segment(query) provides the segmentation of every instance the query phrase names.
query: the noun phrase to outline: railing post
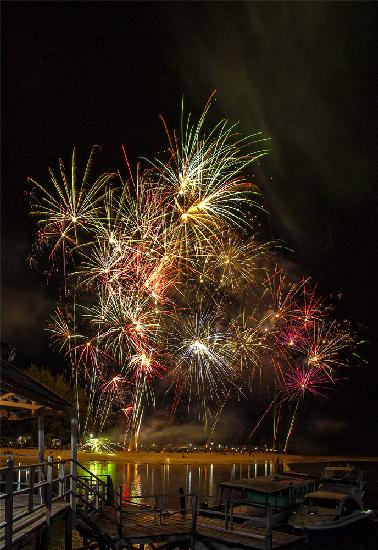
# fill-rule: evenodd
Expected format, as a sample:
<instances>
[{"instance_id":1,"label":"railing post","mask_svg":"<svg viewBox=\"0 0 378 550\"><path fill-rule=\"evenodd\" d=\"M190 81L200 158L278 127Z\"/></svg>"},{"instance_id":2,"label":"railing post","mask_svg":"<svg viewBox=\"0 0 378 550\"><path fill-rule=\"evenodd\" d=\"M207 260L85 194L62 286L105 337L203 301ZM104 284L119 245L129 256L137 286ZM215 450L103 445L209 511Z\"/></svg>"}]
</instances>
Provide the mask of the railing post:
<instances>
[{"instance_id":1,"label":"railing post","mask_svg":"<svg viewBox=\"0 0 378 550\"><path fill-rule=\"evenodd\" d=\"M64 496L65 490L65 486L64 488L65 482L65 478L64 463L59 463L59 468L58 472L59 482L58 495L62 497Z\"/></svg>"},{"instance_id":2,"label":"railing post","mask_svg":"<svg viewBox=\"0 0 378 550\"><path fill-rule=\"evenodd\" d=\"M106 493L107 497L106 500L106 504L113 504L114 502L114 490L112 478L110 475L107 475L107 488Z\"/></svg>"},{"instance_id":3,"label":"railing post","mask_svg":"<svg viewBox=\"0 0 378 550\"><path fill-rule=\"evenodd\" d=\"M95 509L98 510L99 508L100 501L99 496L99 482L97 478L96 477L95 491L96 489L95 498Z\"/></svg>"},{"instance_id":4,"label":"railing post","mask_svg":"<svg viewBox=\"0 0 378 550\"><path fill-rule=\"evenodd\" d=\"M192 516L191 521L191 530L193 534L196 532L197 518L197 506L198 498L197 494L192 496L191 507Z\"/></svg>"},{"instance_id":5,"label":"railing post","mask_svg":"<svg viewBox=\"0 0 378 550\"><path fill-rule=\"evenodd\" d=\"M192 495L191 498L191 529L190 546L190 550L194 550L195 548L195 537L196 533L197 517L197 504L198 496L196 495Z\"/></svg>"},{"instance_id":6,"label":"railing post","mask_svg":"<svg viewBox=\"0 0 378 550\"><path fill-rule=\"evenodd\" d=\"M185 496L184 489L185 488L181 487L179 489L179 503L180 513L184 515L185 513L186 515L186 500Z\"/></svg>"},{"instance_id":7,"label":"railing post","mask_svg":"<svg viewBox=\"0 0 378 550\"><path fill-rule=\"evenodd\" d=\"M32 512L34 503L34 493L35 473L35 467L30 465L29 470L29 485L28 504L28 508L29 512Z\"/></svg>"},{"instance_id":8,"label":"railing post","mask_svg":"<svg viewBox=\"0 0 378 550\"><path fill-rule=\"evenodd\" d=\"M272 507L270 503L269 502L266 506L266 537L265 550L271 550L272 548Z\"/></svg>"},{"instance_id":9,"label":"railing post","mask_svg":"<svg viewBox=\"0 0 378 550\"><path fill-rule=\"evenodd\" d=\"M102 483L100 487L100 491L101 495L100 504L102 505L106 504L107 500L107 482L106 484Z\"/></svg>"},{"instance_id":10,"label":"railing post","mask_svg":"<svg viewBox=\"0 0 378 550\"><path fill-rule=\"evenodd\" d=\"M85 502L88 507L89 507L89 499L91 484L91 477L90 480L88 483L85 481L84 480L85 488Z\"/></svg>"},{"instance_id":11,"label":"railing post","mask_svg":"<svg viewBox=\"0 0 378 550\"><path fill-rule=\"evenodd\" d=\"M38 459L39 463L43 463L44 461L44 415L40 413L38 416ZM43 469L40 475L39 481L43 481Z\"/></svg>"},{"instance_id":12,"label":"railing post","mask_svg":"<svg viewBox=\"0 0 378 550\"><path fill-rule=\"evenodd\" d=\"M224 508L225 520L225 527L224 525L225 530L228 530L228 515L229 501L227 500L225 500Z\"/></svg>"},{"instance_id":13,"label":"railing post","mask_svg":"<svg viewBox=\"0 0 378 550\"><path fill-rule=\"evenodd\" d=\"M118 494L117 521L117 529L118 535L121 539L122 537L122 532L123 528L122 521L122 486L118 486Z\"/></svg>"},{"instance_id":14,"label":"railing post","mask_svg":"<svg viewBox=\"0 0 378 550\"><path fill-rule=\"evenodd\" d=\"M21 488L21 468L18 469L17 476L17 490L20 490ZM19 468L20 467L21 465L20 461L18 464Z\"/></svg>"},{"instance_id":15,"label":"railing post","mask_svg":"<svg viewBox=\"0 0 378 550\"><path fill-rule=\"evenodd\" d=\"M14 472L14 464L12 459L7 460L7 466L8 468L5 474L5 493L7 494L7 498L5 500L5 550L11 550L12 546L13 517L13 494Z\"/></svg>"},{"instance_id":16,"label":"railing post","mask_svg":"<svg viewBox=\"0 0 378 550\"><path fill-rule=\"evenodd\" d=\"M158 507L158 498L156 495L154 498L154 505L153 509L154 515L154 525L157 525L156 514Z\"/></svg>"},{"instance_id":17,"label":"railing post","mask_svg":"<svg viewBox=\"0 0 378 550\"><path fill-rule=\"evenodd\" d=\"M234 502L233 498L231 498L230 503L230 529L232 532L233 528L233 510Z\"/></svg>"},{"instance_id":18,"label":"railing post","mask_svg":"<svg viewBox=\"0 0 378 550\"><path fill-rule=\"evenodd\" d=\"M72 531L71 508L68 508L65 519L65 547L64 545L65 550L72 550Z\"/></svg>"},{"instance_id":19,"label":"railing post","mask_svg":"<svg viewBox=\"0 0 378 550\"><path fill-rule=\"evenodd\" d=\"M72 414L71 421L71 452L70 475L70 497L71 519L72 529L74 529L76 521L76 504L77 474L77 455L78 423L77 409L75 407Z\"/></svg>"},{"instance_id":20,"label":"railing post","mask_svg":"<svg viewBox=\"0 0 378 550\"><path fill-rule=\"evenodd\" d=\"M51 517L52 495L52 490L53 468L53 456L48 456L47 475L46 498L46 520L47 526L50 526Z\"/></svg>"}]
</instances>

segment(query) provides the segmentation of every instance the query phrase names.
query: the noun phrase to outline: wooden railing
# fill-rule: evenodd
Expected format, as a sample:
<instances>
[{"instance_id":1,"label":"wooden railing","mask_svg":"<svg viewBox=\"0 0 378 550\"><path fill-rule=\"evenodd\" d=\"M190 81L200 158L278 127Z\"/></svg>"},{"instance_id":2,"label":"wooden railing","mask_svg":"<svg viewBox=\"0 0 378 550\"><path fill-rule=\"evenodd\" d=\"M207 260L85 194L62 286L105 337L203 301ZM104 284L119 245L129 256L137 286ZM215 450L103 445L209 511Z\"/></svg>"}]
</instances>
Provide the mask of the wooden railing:
<instances>
[{"instance_id":1,"label":"wooden railing","mask_svg":"<svg viewBox=\"0 0 378 550\"><path fill-rule=\"evenodd\" d=\"M24 466L15 465L13 460L8 460L5 467L0 468L1 486L0 501L4 501L4 519L0 524L0 530L4 530L5 549L12 549L13 527L15 522L28 516L37 511L41 511L41 517L45 513L46 525L50 526L52 505L56 501L70 501L71 529L74 525L76 507L78 503L86 514L90 515L93 511L98 510L105 504L111 504L114 500L114 495L111 477L107 475L96 475L73 459L54 461L52 456L46 462ZM20 513L16 512L14 504L22 499L22 495L28 495L25 499L25 506L20 506ZM77 475L71 474L73 469Z\"/></svg>"},{"instance_id":2,"label":"wooden railing","mask_svg":"<svg viewBox=\"0 0 378 550\"><path fill-rule=\"evenodd\" d=\"M5 549L12 549L13 529L15 522L37 511L41 512L41 517L45 516L46 525L50 526L53 503L60 500L69 502L70 524L71 531L75 523L76 507L80 508L80 515L91 523L90 516L104 505L116 506L118 535L121 539L127 526L127 512L131 510L149 514L154 525L162 524L166 518L175 513L190 516L192 536L196 533L198 516L204 513L208 514L216 503L213 496L181 493L174 495L142 495L126 497L122 493L122 486L118 486L116 502L111 477L107 475L96 475L73 459L54 461L52 456L46 462L24 466L14 464L13 460L8 460L5 467L0 468L0 473L2 485L0 499L5 501L4 521L0 522L0 529L4 529ZM234 530L234 509L241 501L227 500L221 513L224 517L224 531ZM266 514L265 548L270 550L272 538L272 522L271 507L268 505ZM16 513L14 502L22 495L27 495L24 506ZM178 503L177 508L166 505L174 499Z\"/></svg>"},{"instance_id":3,"label":"wooden railing","mask_svg":"<svg viewBox=\"0 0 378 550\"><path fill-rule=\"evenodd\" d=\"M225 500L223 509L211 511L214 505L219 504L219 498L208 495L187 493L187 494L180 493L177 495L152 495L125 497L122 494L122 486L118 486L116 507L117 509L117 529L118 535L121 539L127 527L127 512L132 511L135 513L139 511L145 515L150 512L152 521L154 525L163 524L165 518L169 519L173 514L189 515L191 522L191 533L194 535L197 529L197 521L199 516L204 515L213 515L218 518L220 514L224 516L224 531L234 531L234 507L247 502L234 499ZM265 532L261 537L264 541L266 550L272 549L272 508L269 503L266 508L266 515L263 521ZM164 506L164 501L171 500L174 498L179 501L179 506L175 508ZM136 503L135 500L140 500L140 503ZM254 538L258 537L255 533Z\"/></svg>"}]
</instances>

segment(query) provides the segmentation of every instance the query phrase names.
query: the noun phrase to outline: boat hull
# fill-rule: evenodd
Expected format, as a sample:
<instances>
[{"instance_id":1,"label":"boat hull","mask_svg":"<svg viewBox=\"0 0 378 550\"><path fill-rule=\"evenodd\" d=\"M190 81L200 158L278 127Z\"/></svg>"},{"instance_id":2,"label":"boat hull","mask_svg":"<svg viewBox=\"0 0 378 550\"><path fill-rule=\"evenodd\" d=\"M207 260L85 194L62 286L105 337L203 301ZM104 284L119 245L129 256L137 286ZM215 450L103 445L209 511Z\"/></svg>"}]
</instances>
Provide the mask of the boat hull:
<instances>
[{"instance_id":1,"label":"boat hull","mask_svg":"<svg viewBox=\"0 0 378 550\"><path fill-rule=\"evenodd\" d=\"M304 536L308 543L323 543L345 538L349 534L365 528L369 525L373 516L372 512L364 512L358 517L342 519L332 524L326 525L304 525L303 528L292 527L292 531L296 534Z\"/></svg>"},{"instance_id":2,"label":"boat hull","mask_svg":"<svg viewBox=\"0 0 378 550\"><path fill-rule=\"evenodd\" d=\"M250 527L265 527L266 525L267 519L263 509L261 509L258 514L253 514L243 515L236 512L233 513L233 523L239 524L243 524ZM285 525L292 512L291 510L273 511L271 520L273 528L274 527ZM201 509L199 515L207 517L212 517L224 520L225 518L224 510L218 510L214 507L207 510ZM229 522L231 521L229 515Z\"/></svg>"}]
</instances>

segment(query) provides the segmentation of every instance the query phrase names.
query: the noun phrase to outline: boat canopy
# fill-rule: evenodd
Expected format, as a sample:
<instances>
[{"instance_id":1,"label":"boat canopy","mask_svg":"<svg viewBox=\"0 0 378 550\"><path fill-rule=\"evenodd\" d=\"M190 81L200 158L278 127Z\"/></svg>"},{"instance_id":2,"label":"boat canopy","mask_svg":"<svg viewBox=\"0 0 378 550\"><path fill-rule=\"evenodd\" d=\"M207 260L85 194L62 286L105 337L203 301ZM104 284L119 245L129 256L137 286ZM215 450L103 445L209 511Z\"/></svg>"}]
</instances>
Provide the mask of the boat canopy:
<instances>
[{"instance_id":1,"label":"boat canopy","mask_svg":"<svg viewBox=\"0 0 378 550\"><path fill-rule=\"evenodd\" d=\"M306 486L316 480L316 477L312 476L298 474L294 475L290 474L282 474L278 475L259 476L254 478L247 478L236 480L232 480L220 483L219 487L224 488L237 489L239 490L269 494L279 493L294 487L301 487Z\"/></svg>"}]
</instances>

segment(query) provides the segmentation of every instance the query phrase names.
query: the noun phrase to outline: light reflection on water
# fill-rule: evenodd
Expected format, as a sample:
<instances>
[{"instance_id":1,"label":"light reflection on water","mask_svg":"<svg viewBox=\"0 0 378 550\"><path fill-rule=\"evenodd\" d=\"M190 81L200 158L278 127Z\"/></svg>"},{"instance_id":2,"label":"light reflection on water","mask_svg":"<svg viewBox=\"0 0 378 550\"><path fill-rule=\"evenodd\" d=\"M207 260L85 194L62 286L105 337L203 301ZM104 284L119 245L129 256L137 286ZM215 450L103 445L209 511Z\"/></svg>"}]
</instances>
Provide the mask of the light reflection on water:
<instances>
[{"instance_id":1,"label":"light reflection on water","mask_svg":"<svg viewBox=\"0 0 378 550\"><path fill-rule=\"evenodd\" d=\"M115 488L121 485L123 497L136 501L135 496L167 495L167 503L171 506L176 506L178 499L178 491L181 486L188 493L195 493L216 497L219 483L231 479L240 479L244 477L254 477L258 475L267 475L274 472L275 464L272 460L262 463L240 464L177 464L169 464L165 463L157 464L122 463L90 461L83 464L96 475L110 474Z\"/></svg>"},{"instance_id":2,"label":"light reflection on water","mask_svg":"<svg viewBox=\"0 0 378 550\"><path fill-rule=\"evenodd\" d=\"M85 466L96 475L108 474L112 477L114 486L122 485L125 496L173 494L178 494L179 487L183 487L187 493L198 493L216 496L219 483L228 480L255 477L261 475L268 475L274 473L275 462L266 460L261 463L254 462L249 464L217 464L183 464L151 463L105 462L92 461L84 462ZM367 486L365 505L378 510L378 464L374 461L364 463L356 463L356 467L364 469ZM326 463L301 463L288 465L284 463L283 467L284 471L291 470L319 475Z\"/></svg>"}]
</instances>

